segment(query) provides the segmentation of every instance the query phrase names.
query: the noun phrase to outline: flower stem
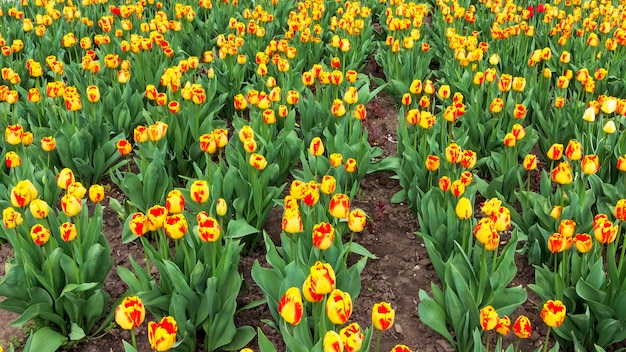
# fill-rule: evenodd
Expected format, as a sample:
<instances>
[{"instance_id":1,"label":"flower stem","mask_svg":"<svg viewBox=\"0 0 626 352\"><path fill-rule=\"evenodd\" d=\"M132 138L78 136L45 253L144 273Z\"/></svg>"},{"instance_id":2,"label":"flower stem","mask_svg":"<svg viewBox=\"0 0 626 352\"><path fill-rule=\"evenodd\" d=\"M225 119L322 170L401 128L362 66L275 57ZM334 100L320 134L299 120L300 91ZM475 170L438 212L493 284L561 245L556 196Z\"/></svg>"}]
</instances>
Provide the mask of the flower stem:
<instances>
[{"instance_id":1,"label":"flower stem","mask_svg":"<svg viewBox=\"0 0 626 352\"><path fill-rule=\"evenodd\" d=\"M551 330L551 327L548 327L548 329L546 337L544 344L543 352L546 352L548 347L549 338Z\"/></svg>"},{"instance_id":2,"label":"flower stem","mask_svg":"<svg viewBox=\"0 0 626 352\"><path fill-rule=\"evenodd\" d=\"M133 346L136 351L137 347L135 332L134 329L132 329L130 330L131 334L131 337Z\"/></svg>"},{"instance_id":3,"label":"flower stem","mask_svg":"<svg viewBox=\"0 0 626 352\"><path fill-rule=\"evenodd\" d=\"M378 335L375 348L375 352L378 352L379 350L379 348L382 336L382 331L381 329L378 333Z\"/></svg>"},{"instance_id":4,"label":"flower stem","mask_svg":"<svg viewBox=\"0 0 626 352\"><path fill-rule=\"evenodd\" d=\"M488 330L485 339L485 344L486 348L485 351L488 352L489 352L490 344L490 330Z\"/></svg>"}]
</instances>

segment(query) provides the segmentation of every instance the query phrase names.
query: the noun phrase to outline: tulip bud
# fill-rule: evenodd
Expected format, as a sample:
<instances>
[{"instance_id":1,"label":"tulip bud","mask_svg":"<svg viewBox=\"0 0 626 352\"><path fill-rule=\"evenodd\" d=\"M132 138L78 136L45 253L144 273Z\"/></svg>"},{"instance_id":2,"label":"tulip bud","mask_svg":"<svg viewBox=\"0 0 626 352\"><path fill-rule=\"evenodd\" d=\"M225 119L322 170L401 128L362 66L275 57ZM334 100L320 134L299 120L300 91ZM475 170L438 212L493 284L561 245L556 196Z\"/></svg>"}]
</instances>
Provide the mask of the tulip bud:
<instances>
[{"instance_id":1,"label":"tulip bud","mask_svg":"<svg viewBox=\"0 0 626 352\"><path fill-rule=\"evenodd\" d=\"M116 309L115 314L115 321L122 329L127 330L131 330L140 326L143 322L145 318L145 308L140 298L136 296L131 296L125 298Z\"/></svg>"},{"instance_id":2,"label":"tulip bud","mask_svg":"<svg viewBox=\"0 0 626 352\"><path fill-rule=\"evenodd\" d=\"M346 352L355 352L360 351L364 338L364 336L358 323L352 323L340 330L340 335Z\"/></svg>"},{"instance_id":3,"label":"tulip bud","mask_svg":"<svg viewBox=\"0 0 626 352\"><path fill-rule=\"evenodd\" d=\"M550 327L559 327L562 323L565 318L566 314L566 308L564 304L559 300L548 300L543 306L540 315L546 325Z\"/></svg>"},{"instance_id":4,"label":"tulip bud","mask_svg":"<svg viewBox=\"0 0 626 352\"><path fill-rule=\"evenodd\" d=\"M376 330L382 331L389 329L393 325L394 321L395 313L393 309L389 303L385 302L374 304L372 311L372 324Z\"/></svg>"},{"instance_id":5,"label":"tulip bud","mask_svg":"<svg viewBox=\"0 0 626 352\"><path fill-rule=\"evenodd\" d=\"M292 287L287 290L278 303L278 311L282 318L288 323L294 325L298 325L302 319L303 309L302 297L301 296L300 289L296 287Z\"/></svg>"},{"instance_id":6,"label":"tulip bud","mask_svg":"<svg viewBox=\"0 0 626 352\"><path fill-rule=\"evenodd\" d=\"M49 229L45 228L44 226L40 224L35 224L37 225L32 226L30 232L31 237L34 243L40 246L41 246L47 243L50 238L51 234Z\"/></svg>"},{"instance_id":7,"label":"tulip bud","mask_svg":"<svg viewBox=\"0 0 626 352\"><path fill-rule=\"evenodd\" d=\"M530 338L532 332L532 328L531 323L528 317L520 314L514 323L513 328L514 334L518 337L522 339L525 339Z\"/></svg>"},{"instance_id":8,"label":"tulip bud","mask_svg":"<svg viewBox=\"0 0 626 352\"><path fill-rule=\"evenodd\" d=\"M480 310L480 318L481 326L484 331L488 331L494 329L498 322L498 316L495 310L492 306L486 306Z\"/></svg>"},{"instance_id":9,"label":"tulip bud","mask_svg":"<svg viewBox=\"0 0 626 352\"><path fill-rule=\"evenodd\" d=\"M222 216L226 215L228 207L225 199L224 198L220 198L217 200L216 207L216 212L218 216Z\"/></svg>"},{"instance_id":10,"label":"tulip bud","mask_svg":"<svg viewBox=\"0 0 626 352\"><path fill-rule=\"evenodd\" d=\"M331 323L339 325L345 324L351 316L352 312L352 300L350 294L346 292L342 291L338 289L333 289L329 294L328 298L326 302L326 314Z\"/></svg>"},{"instance_id":11,"label":"tulip bud","mask_svg":"<svg viewBox=\"0 0 626 352\"><path fill-rule=\"evenodd\" d=\"M177 324L173 317L169 316L165 316L159 323L153 322L148 322L148 338L151 348L156 351L168 351L173 347L176 341L176 334L178 330Z\"/></svg>"},{"instance_id":12,"label":"tulip bud","mask_svg":"<svg viewBox=\"0 0 626 352\"><path fill-rule=\"evenodd\" d=\"M455 210L456 214L459 219L464 220L469 219L473 214L472 206L468 198L464 197L461 197L457 203Z\"/></svg>"},{"instance_id":13,"label":"tulip bud","mask_svg":"<svg viewBox=\"0 0 626 352\"><path fill-rule=\"evenodd\" d=\"M366 216L364 212L360 209L355 209L349 213L348 220L348 226L352 232L362 232L366 224Z\"/></svg>"}]
</instances>

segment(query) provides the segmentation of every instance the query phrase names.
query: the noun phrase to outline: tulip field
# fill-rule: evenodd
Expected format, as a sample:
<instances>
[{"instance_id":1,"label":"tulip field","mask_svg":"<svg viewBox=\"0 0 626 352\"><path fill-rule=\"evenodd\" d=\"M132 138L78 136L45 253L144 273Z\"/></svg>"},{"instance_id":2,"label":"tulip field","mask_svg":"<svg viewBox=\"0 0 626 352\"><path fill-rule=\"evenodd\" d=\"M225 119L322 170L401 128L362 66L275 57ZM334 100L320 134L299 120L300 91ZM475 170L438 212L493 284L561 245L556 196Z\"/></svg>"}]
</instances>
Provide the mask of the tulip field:
<instances>
[{"instance_id":1,"label":"tulip field","mask_svg":"<svg viewBox=\"0 0 626 352\"><path fill-rule=\"evenodd\" d=\"M618 351L626 346L626 2L614 0L425 0L420 3L406 0L181 0L177 2L150 0L19 0L0 3L0 154L5 160L0 177L0 326L18 330L21 337L0 340L0 351L239 351L243 352L470 351Z\"/></svg>"}]
</instances>

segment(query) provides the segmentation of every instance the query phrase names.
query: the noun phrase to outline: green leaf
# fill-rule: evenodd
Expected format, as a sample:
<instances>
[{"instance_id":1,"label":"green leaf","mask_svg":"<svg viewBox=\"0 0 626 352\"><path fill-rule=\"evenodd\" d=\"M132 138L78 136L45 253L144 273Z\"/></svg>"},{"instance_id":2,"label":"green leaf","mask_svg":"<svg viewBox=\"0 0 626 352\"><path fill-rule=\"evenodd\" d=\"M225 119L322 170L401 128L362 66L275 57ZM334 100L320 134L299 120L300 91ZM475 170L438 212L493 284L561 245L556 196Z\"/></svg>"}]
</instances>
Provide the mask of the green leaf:
<instances>
[{"instance_id":1,"label":"green leaf","mask_svg":"<svg viewBox=\"0 0 626 352\"><path fill-rule=\"evenodd\" d=\"M262 330L259 328L257 328L257 336L260 352L277 352L276 348L275 347L264 334Z\"/></svg>"},{"instance_id":2,"label":"green leaf","mask_svg":"<svg viewBox=\"0 0 626 352\"><path fill-rule=\"evenodd\" d=\"M426 291L420 289L419 295L420 299L420 302L418 306L418 312L420 320L425 324L445 338L454 346L455 342L447 328L446 321L446 314L443 308L439 305L427 295Z\"/></svg>"},{"instance_id":3,"label":"green leaf","mask_svg":"<svg viewBox=\"0 0 626 352\"><path fill-rule=\"evenodd\" d=\"M86 336L86 335L83 329L75 323L71 323L71 330L69 335L69 339L73 341L77 341L80 340Z\"/></svg>"},{"instance_id":4,"label":"green leaf","mask_svg":"<svg viewBox=\"0 0 626 352\"><path fill-rule=\"evenodd\" d=\"M49 327L45 327L38 330L33 334L29 338L26 343L24 347L24 352L54 352L68 339L58 332L53 330Z\"/></svg>"},{"instance_id":5,"label":"green leaf","mask_svg":"<svg viewBox=\"0 0 626 352\"><path fill-rule=\"evenodd\" d=\"M250 326L245 326L241 327L237 327L237 331L235 336L230 343L221 347L221 349L228 351L236 351L241 349L248 345L249 342L253 339L256 334L255 330Z\"/></svg>"},{"instance_id":6,"label":"green leaf","mask_svg":"<svg viewBox=\"0 0 626 352\"><path fill-rule=\"evenodd\" d=\"M239 238L247 236L251 234L257 233L259 230L253 226L247 223L245 219L239 219L235 220L231 220L228 224L228 228L226 233L225 238Z\"/></svg>"},{"instance_id":7,"label":"green leaf","mask_svg":"<svg viewBox=\"0 0 626 352\"><path fill-rule=\"evenodd\" d=\"M60 296L62 297L66 295L67 293L72 292L82 292L90 290L98 286L100 284L96 282L89 282L91 283L74 284L70 284L66 285L62 292Z\"/></svg>"}]
</instances>

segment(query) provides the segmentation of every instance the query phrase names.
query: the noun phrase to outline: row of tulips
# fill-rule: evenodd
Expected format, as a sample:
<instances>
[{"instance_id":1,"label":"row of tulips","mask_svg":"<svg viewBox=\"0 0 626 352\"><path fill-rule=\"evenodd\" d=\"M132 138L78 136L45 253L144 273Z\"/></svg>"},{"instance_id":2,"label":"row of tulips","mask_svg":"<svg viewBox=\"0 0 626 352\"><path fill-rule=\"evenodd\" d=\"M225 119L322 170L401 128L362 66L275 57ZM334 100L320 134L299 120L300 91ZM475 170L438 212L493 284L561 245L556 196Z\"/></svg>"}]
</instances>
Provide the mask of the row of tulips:
<instances>
[{"instance_id":1,"label":"row of tulips","mask_svg":"<svg viewBox=\"0 0 626 352\"><path fill-rule=\"evenodd\" d=\"M434 64L430 55L413 56L407 42L417 39L419 19L395 21L394 16L420 14L402 1L389 3L384 27L391 47L400 32L405 45L392 51L398 62L419 62L423 65L438 65L439 80L433 85L431 73L416 70L414 74L393 74L395 66L377 56L399 106L398 159L387 160L389 168L397 171L403 190L393 197L397 202L407 199L420 220L421 233L442 285L431 287L432 294L420 291L420 318L461 351L490 346L488 331L498 326L498 332L507 333L510 320L494 313L507 316L526 300L525 288L508 295L497 294L498 284L505 288L517 272L512 253L520 248L535 267L537 281L529 286L545 303L541 315L549 329L542 349L548 349L551 330L555 330L555 350L572 346L578 350L605 348L623 340L621 314L616 304L621 298L615 289L623 281L619 245L623 200L626 195L623 92L614 88L625 81L616 73L622 65L623 11L606 3L558 2L520 7L510 2L484 1L475 4L455 1L437 1L433 10L433 29L420 47L437 52ZM472 209L477 193L489 199L481 208L486 217L475 220ZM532 333L525 317L513 328L518 337L528 338ZM494 253L491 263L486 258L488 252ZM532 178L538 181L538 187L531 187ZM550 42L559 35L558 45Z\"/></svg>"}]
</instances>

